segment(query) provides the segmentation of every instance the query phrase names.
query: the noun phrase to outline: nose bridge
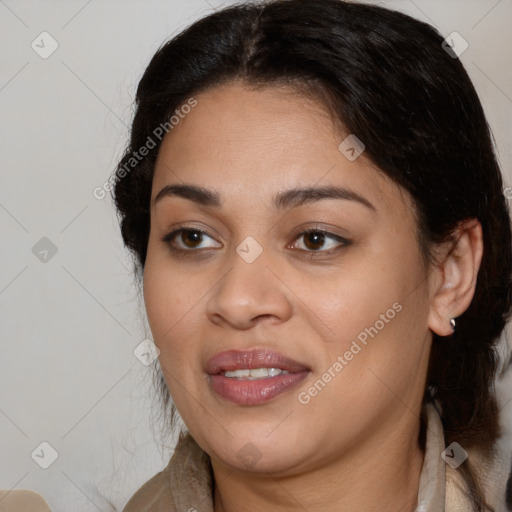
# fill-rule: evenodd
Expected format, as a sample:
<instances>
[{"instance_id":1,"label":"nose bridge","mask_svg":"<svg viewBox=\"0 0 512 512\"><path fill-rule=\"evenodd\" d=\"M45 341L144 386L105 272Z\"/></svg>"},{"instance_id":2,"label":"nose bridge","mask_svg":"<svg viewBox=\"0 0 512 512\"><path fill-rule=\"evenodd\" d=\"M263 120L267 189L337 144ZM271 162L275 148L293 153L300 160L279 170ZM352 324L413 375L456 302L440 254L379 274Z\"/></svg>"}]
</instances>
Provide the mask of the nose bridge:
<instances>
[{"instance_id":1,"label":"nose bridge","mask_svg":"<svg viewBox=\"0 0 512 512\"><path fill-rule=\"evenodd\" d=\"M227 261L227 271L221 279L207 304L207 314L219 317L230 323L240 326L247 326L255 317L271 315L283 318L289 316L290 304L283 288L273 273L267 267L272 266L270 250L265 248L254 238L249 236L242 240L236 247Z\"/></svg>"},{"instance_id":2,"label":"nose bridge","mask_svg":"<svg viewBox=\"0 0 512 512\"><path fill-rule=\"evenodd\" d=\"M239 243L235 248L229 259L229 271L225 277L220 283L219 292L234 294L230 299L236 302L257 303L258 297L265 293L265 289L273 284L269 282L268 269L265 268L268 264L269 250L264 248L254 237L248 236Z\"/></svg>"}]
</instances>

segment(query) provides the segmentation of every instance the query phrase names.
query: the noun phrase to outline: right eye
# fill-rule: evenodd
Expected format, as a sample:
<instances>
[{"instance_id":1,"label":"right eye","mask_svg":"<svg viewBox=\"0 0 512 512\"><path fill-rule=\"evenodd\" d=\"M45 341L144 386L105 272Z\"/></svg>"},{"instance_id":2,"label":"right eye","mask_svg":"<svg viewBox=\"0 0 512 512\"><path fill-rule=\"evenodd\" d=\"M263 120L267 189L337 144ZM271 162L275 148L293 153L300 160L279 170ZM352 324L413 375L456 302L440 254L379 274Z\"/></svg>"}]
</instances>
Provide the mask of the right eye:
<instances>
[{"instance_id":1,"label":"right eye","mask_svg":"<svg viewBox=\"0 0 512 512\"><path fill-rule=\"evenodd\" d=\"M195 228L179 228L163 236L161 240L169 245L172 251L185 253L213 247L215 246L204 247L200 247L204 237L212 239L206 232Z\"/></svg>"}]
</instances>

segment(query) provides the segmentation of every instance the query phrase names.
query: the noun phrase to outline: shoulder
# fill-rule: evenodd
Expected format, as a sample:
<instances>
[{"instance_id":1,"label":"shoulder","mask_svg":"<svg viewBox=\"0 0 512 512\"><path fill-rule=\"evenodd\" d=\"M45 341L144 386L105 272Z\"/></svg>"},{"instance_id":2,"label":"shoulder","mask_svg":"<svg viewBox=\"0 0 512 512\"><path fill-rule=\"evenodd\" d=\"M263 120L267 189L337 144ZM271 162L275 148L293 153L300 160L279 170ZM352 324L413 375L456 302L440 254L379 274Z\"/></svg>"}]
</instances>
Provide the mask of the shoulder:
<instances>
[{"instance_id":1,"label":"shoulder","mask_svg":"<svg viewBox=\"0 0 512 512\"><path fill-rule=\"evenodd\" d=\"M135 493L124 507L122 512L172 512L192 510L200 503L206 512L213 511L212 486L213 481L210 458L197 444L190 434L180 438L172 456L167 466L149 480L139 489Z\"/></svg>"},{"instance_id":2,"label":"shoulder","mask_svg":"<svg viewBox=\"0 0 512 512\"><path fill-rule=\"evenodd\" d=\"M124 507L122 512L174 512L177 510L174 502L170 485L170 468L171 460L168 466L151 478L139 488Z\"/></svg>"},{"instance_id":3,"label":"shoulder","mask_svg":"<svg viewBox=\"0 0 512 512\"><path fill-rule=\"evenodd\" d=\"M491 453L483 453L476 449L468 450L467 455L473 470L481 485L487 502L495 512L505 512L511 510L510 505L511 468L512 460L511 448L507 438L499 438L496 443ZM465 512L472 509L465 491L467 485L459 469L454 469L446 465L446 511Z\"/></svg>"}]
</instances>

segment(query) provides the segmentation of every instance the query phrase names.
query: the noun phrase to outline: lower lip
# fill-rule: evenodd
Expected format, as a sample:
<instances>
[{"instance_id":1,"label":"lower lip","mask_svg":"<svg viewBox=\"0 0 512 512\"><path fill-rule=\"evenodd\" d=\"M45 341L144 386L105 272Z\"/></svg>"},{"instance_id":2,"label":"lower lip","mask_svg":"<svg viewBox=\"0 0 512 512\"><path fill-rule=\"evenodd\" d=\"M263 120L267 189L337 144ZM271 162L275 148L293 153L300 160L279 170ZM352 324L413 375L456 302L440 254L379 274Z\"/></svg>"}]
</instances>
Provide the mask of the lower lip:
<instances>
[{"instance_id":1,"label":"lower lip","mask_svg":"<svg viewBox=\"0 0 512 512\"><path fill-rule=\"evenodd\" d=\"M296 386L303 381L309 372L305 371L304 372L284 374L273 377L253 380L244 379L228 378L221 375L210 375L210 383L213 390L220 396L229 401L242 405L255 405L264 403L289 390Z\"/></svg>"}]
</instances>

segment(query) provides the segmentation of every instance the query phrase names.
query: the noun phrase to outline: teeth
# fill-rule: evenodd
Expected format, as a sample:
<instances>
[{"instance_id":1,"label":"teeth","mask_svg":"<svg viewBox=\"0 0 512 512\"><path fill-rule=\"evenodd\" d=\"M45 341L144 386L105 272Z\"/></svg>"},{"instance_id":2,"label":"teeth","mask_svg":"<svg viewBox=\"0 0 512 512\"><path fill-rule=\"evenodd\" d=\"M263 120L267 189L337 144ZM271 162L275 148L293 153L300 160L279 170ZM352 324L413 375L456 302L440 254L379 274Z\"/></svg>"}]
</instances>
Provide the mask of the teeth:
<instances>
[{"instance_id":1,"label":"teeth","mask_svg":"<svg viewBox=\"0 0 512 512\"><path fill-rule=\"evenodd\" d=\"M250 370L248 369L240 369L242 370L238 370L225 372L224 376L227 377L243 378L251 376L250 375Z\"/></svg>"},{"instance_id":2,"label":"teeth","mask_svg":"<svg viewBox=\"0 0 512 512\"><path fill-rule=\"evenodd\" d=\"M233 371L226 371L223 375L228 378L238 378L252 380L260 379L264 378L277 376L281 374L288 374L289 372L285 370L278 368L258 368L254 369L241 369Z\"/></svg>"}]
</instances>

